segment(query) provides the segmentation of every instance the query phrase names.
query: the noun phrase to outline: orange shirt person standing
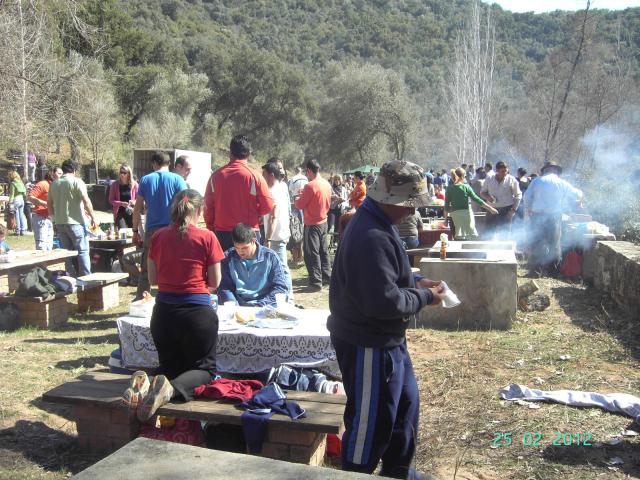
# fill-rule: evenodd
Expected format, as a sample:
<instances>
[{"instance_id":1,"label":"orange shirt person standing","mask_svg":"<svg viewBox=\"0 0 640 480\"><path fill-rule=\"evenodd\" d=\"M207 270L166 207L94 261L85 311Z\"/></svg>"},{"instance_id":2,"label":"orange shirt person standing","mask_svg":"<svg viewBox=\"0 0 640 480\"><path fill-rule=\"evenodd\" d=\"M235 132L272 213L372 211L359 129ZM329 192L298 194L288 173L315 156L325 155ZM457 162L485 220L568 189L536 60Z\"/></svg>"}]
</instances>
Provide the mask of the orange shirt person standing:
<instances>
[{"instance_id":1,"label":"orange shirt person standing","mask_svg":"<svg viewBox=\"0 0 640 480\"><path fill-rule=\"evenodd\" d=\"M304 235L303 239L304 259L309 278L309 291L321 291L323 283L330 284L331 268L328 248L326 242L328 212L330 208L332 190L329 182L319 175L320 167L317 161L312 159L306 162L306 174L309 180L294 203L296 208L304 210Z\"/></svg>"},{"instance_id":2,"label":"orange shirt person standing","mask_svg":"<svg viewBox=\"0 0 640 480\"><path fill-rule=\"evenodd\" d=\"M45 175L45 179L37 183L30 191L27 195L27 200L33 204L32 213L32 226L34 231L34 235L36 250L53 250L53 239L54 235L53 224L47 206L49 188L51 184L62 176L62 171L60 167L54 166Z\"/></svg>"},{"instance_id":3,"label":"orange shirt person standing","mask_svg":"<svg viewBox=\"0 0 640 480\"><path fill-rule=\"evenodd\" d=\"M354 176L356 180L356 184L350 194L348 200L351 207L356 209L360 207L364 201L366 197L366 185L364 181L364 175L360 172L355 172Z\"/></svg>"}]
</instances>

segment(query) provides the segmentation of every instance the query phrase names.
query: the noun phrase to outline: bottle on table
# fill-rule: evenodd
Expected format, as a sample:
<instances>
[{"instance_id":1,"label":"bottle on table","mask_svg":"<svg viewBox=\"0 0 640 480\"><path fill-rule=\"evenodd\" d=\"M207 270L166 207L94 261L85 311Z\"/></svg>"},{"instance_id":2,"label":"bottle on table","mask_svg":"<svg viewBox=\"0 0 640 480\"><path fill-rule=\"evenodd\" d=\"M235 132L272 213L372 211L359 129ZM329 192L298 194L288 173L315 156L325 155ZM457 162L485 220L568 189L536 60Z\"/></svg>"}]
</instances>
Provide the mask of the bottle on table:
<instances>
[{"instance_id":1,"label":"bottle on table","mask_svg":"<svg viewBox=\"0 0 640 480\"><path fill-rule=\"evenodd\" d=\"M443 233L443 234L440 235L440 244L441 242L440 251L440 259L442 260L446 260L446 251L448 239L447 235Z\"/></svg>"}]
</instances>

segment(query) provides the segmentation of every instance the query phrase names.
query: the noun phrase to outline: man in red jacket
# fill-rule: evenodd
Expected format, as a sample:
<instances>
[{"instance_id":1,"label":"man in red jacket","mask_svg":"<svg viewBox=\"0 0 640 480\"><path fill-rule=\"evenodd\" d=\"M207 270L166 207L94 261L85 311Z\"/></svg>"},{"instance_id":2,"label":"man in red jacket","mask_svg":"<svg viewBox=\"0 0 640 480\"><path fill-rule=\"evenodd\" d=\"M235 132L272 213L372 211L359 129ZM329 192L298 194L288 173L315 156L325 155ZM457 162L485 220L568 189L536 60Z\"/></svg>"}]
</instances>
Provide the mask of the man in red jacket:
<instances>
[{"instance_id":1,"label":"man in red jacket","mask_svg":"<svg viewBox=\"0 0 640 480\"><path fill-rule=\"evenodd\" d=\"M231 232L238 223L243 223L252 227L256 232L257 242L262 243L259 232L259 219L273 210L273 202L268 185L261 174L250 168L247 163L251 153L251 146L249 141L244 135L237 135L230 141L230 160L228 164L215 171L210 178L205 191L205 207L204 218L208 229L214 231L224 251L233 247Z\"/></svg>"}]
</instances>

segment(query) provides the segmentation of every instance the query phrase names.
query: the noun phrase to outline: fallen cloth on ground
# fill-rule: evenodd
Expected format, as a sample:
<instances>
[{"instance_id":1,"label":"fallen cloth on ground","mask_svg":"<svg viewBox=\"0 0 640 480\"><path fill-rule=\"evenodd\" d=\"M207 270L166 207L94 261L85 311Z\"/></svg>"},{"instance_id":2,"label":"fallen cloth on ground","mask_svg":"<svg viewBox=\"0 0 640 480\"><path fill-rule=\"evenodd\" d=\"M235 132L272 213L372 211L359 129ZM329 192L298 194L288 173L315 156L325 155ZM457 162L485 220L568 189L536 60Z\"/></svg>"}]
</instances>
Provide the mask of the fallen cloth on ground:
<instances>
[{"instance_id":1,"label":"fallen cloth on ground","mask_svg":"<svg viewBox=\"0 0 640 480\"><path fill-rule=\"evenodd\" d=\"M499 395L501 399L510 400L544 401L579 407L597 407L613 413L620 413L628 416L634 419L636 423L640 424L640 398L629 394L621 393L604 394L595 392L589 392L569 390L544 391L536 389L531 389L525 386L516 384L511 384L500 390Z\"/></svg>"}]
</instances>

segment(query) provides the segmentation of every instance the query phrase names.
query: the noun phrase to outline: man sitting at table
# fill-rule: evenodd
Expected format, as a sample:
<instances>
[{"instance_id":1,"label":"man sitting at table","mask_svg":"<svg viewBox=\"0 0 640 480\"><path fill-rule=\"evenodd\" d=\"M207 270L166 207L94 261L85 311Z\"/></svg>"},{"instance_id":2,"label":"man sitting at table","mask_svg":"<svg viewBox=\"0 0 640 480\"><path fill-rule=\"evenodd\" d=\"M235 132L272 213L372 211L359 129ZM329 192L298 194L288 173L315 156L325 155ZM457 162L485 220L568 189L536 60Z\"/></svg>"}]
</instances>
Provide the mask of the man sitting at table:
<instances>
[{"instance_id":1,"label":"man sitting at table","mask_svg":"<svg viewBox=\"0 0 640 480\"><path fill-rule=\"evenodd\" d=\"M234 247L225 252L225 258L222 262L222 279L218 291L219 301L222 303L234 301L243 306L255 306L276 305L276 294L281 293L287 295L288 289L284 269L280 260L275 252L257 243L255 232L249 225L239 223L234 228L231 234Z\"/></svg>"}]
</instances>

